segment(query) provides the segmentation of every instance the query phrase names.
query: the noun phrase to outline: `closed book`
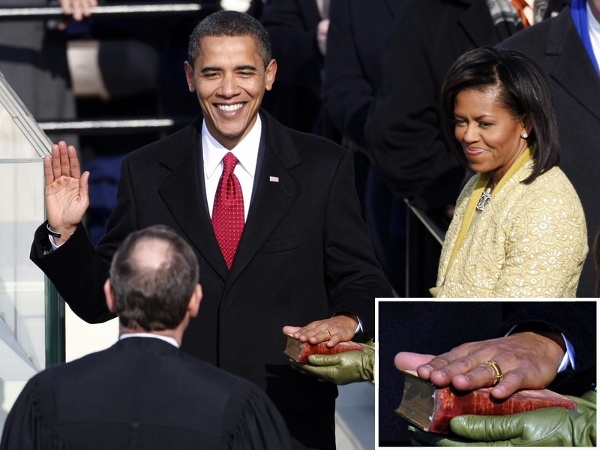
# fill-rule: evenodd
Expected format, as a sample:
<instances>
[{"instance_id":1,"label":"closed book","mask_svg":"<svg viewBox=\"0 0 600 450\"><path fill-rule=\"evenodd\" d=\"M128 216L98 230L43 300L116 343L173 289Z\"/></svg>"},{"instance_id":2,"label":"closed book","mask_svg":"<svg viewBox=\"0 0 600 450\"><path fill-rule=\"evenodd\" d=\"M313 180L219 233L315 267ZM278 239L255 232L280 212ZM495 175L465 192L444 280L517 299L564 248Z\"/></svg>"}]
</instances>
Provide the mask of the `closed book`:
<instances>
[{"instance_id":1,"label":"closed book","mask_svg":"<svg viewBox=\"0 0 600 450\"><path fill-rule=\"evenodd\" d=\"M508 398L503 400L494 399L490 394L492 388L482 388L474 391L464 392L459 391L452 387L437 388L427 381L420 378L414 372L402 371L405 376L405 381L403 397L399 406L396 410L398 414L422 430L442 434L450 434L450 420L457 416L466 414L483 415L506 415L548 407L561 407L576 410L576 401L547 389L535 390L522 390L515 393Z\"/></svg>"},{"instance_id":2,"label":"closed book","mask_svg":"<svg viewBox=\"0 0 600 450\"><path fill-rule=\"evenodd\" d=\"M304 363L308 362L308 356L315 354L335 354L348 351L363 351L363 347L358 343L350 341L337 343L334 347L329 347L325 344L328 342L323 342L316 344L311 344L307 342L303 342L290 336L287 336L287 342L284 354L286 355L295 362Z\"/></svg>"}]
</instances>

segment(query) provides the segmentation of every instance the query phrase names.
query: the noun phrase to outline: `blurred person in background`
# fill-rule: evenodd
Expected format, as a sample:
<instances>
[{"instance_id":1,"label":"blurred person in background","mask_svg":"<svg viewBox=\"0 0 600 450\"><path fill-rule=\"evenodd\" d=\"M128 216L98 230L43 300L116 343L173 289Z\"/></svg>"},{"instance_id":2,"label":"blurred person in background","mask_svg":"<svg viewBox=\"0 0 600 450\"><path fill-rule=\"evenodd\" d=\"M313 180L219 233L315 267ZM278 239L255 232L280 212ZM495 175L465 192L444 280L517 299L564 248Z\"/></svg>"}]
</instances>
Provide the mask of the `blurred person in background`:
<instances>
[{"instance_id":1,"label":"blurred person in background","mask_svg":"<svg viewBox=\"0 0 600 450\"><path fill-rule=\"evenodd\" d=\"M374 0L367 2L358 2L350 0L332 0L329 9L330 23L328 37L328 50L325 56L322 95L328 117L342 136L340 143L354 152L355 168L357 189L361 198L363 213L376 254L397 296L405 296L405 237L406 207L403 200L393 196L376 166L365 136L365 124L383 77L383 61L393 24L398 17L403 0Z\"/></svg>"},{"instance_id":2,"label":"blurred person in background","mask_svg":"<svg viewBox=\"0 0 600 450\"><path fill-rule=\"evenodd\" d=\"M272 90L265 94L263 107L284 125L299 131L323 135L337 141L335 134L325 123L322 113L322 103L320 94L322 83L322 74L324 59L327 49L327 42L329 23L329 0L266 0L260 20L268 31L271 38L273 57L278 61L278 75Z\"/></svg>"},{"instance_id":3,"label":"blurred person in background","mask_svg":"<svg viewBox=\"0 0 600 450\"><path fill-rule=\"evenodd\" d=\"M391 34L384 67L384 76L367 122L366 136L376 164L391 190L398 197L410 200L412 206L420 210L442 233L446 231L451 220L456 199L468 175L452 151L452 141L444 134L444 118L441 106L441 89L444 76L454 61L464 52L474 47L497 44L525 27L551 17L561 11L569 1L563 0L537 0L521 15L511 0L404 0ZM435 281L440 249L438 242L427 233L427 240L432 241L423 257L425 263L422 269L424 280L417 296L422 297L429 295L427 291Z\"/></svg>"},{"instance_id":4,"label":"blurred person in background","mask_svg":"<svg viewBox=\"0 0 600 450\"><path fill-rule=\"evenodd\" d=\"M558 16L523 30L500 44L500 46L521 52L537 63L546 76L551 90L558 128L559 140L561 149L559 165L572 182L581 200L585 212L588 231L588 245L592 249L595 230L600 229L600 204L597 200L600 184L596 169L600 164L597 139L600 128L600 82L600 0L574 0ZM585 261L577 292L578 297L598 296L594 293L595 277L593 256L591 251Z\"/></svg>"}]
</instances>

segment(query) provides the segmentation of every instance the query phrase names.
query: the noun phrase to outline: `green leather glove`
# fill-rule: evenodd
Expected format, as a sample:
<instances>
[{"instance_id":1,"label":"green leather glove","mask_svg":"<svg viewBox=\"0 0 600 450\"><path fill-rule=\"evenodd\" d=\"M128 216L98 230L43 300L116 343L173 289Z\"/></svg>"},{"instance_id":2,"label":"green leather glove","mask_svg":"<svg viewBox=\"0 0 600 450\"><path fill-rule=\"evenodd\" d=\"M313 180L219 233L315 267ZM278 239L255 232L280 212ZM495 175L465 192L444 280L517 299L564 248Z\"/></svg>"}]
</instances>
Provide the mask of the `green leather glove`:
<instances>
[{"instance_id":1,"label":"green leather glove","mask_svg":"<svg viewBox=\"0 0 600 450\"><path fill-rule=\"evenodd\" d=\"M438 435L422 436L427 433L419 433L418 441L441 446L461 447L468 446L596 446L596 393L592 391L581 397L572 397L577 403L577 411L573 411L562 408L545 408L527 412L504 416L485 416L465 415L454 418L451 422L451 430L460 438L448 437L442 437Z\"/></svg>"},{"instance_id":2,"label":"green leather glove","mask_svg":"<svg viewBox=\"0 0 600 450\"><path fill-rule=\"evenodd\" d=\"M338 385L342 385L360 381L373 381L374 377L375 351L375 346L374 342L362 344L364 349L362 352L356 351L352 351L329 355L310 355L308 364L293 364L301 371L318 377L323 380L332 382Z\"/></svg>"}]
</instances>

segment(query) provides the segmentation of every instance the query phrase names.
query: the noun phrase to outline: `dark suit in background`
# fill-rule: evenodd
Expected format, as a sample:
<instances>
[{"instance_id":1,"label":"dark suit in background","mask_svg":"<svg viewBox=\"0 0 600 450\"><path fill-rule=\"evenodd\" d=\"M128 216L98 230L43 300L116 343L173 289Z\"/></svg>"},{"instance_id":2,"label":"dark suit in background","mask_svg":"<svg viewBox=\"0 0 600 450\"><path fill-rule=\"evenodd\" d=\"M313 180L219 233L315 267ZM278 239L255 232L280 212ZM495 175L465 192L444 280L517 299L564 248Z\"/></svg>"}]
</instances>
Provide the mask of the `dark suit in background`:
<instances>
[{"instance_id":1,"label":"dark suit in background","mask_svg":"<svg viewBox=\"0 0 600 450\"><path fill-rule=\"evenodd\" d=\"M277 78L272 90L266 93L263 102L263 107L284 125L299 131L321 133L321 112L322 104L320 96L321 82L321 73L324 58L317 45L317 27L322 18L316 0L269 0L265 2L260 20L270 34L274 58L278 61L278 69Z\"/></svg>"},{"instance_id":2,"label":"dark suit in background","mask_svg":"<svg viewBox=\"0 0 600 450\"><path fill-rule=\"evenodd\" d=\"M366 146L365 125L370 109L383 78L384 70L384 59L388 46L388 41L394 23L398 17L403 0L377 0L366 2L358 2L350 0L332 0L330 7L330 25L323 83L323 98L327 104L329 116L344 135L362 147Z\"/></svg>"},{"instance_id":3,"label":"dark suit in background","mask_svg":"<svg viewBox=\"0 0 600 450\"><path fill-rule=\"evenodd\" d=\"M600 153L598 149L598 137L600 133L600 79L585 49L572 20L570 8L566 8L559 16L531 27L502 42L501 46L522 52L536 62L546 74L553 98L559 132L560 146L560 155L559 166L569 178L578 193L584 209L587 224L589 249L593 249L593 240L600 227L600 204L597 199L600 188L600 179L597 174L600 163ZM592 252L590 251L584 265L577 293L578 297L593 297L596 277Z\"/></svg>"},{"instance_id":4,"label":"dark suit in background","mask_svg":"<svg viewBox=\"0 0 600 450\"><path fill-rule=\"evenodd\" d=\"M355 165L364 214L376 255L397 294L404 296L404 271L405 205L401 199L394 199L379 172L373 164L373 157L365 139L365 123L383 76L383 63L389 37L394 22L398 16L402 0L374 0L367 2L348 0L332 0L329 11L330 22L324 66L322 95L329 119L342 134L342 144L355 152Z\"/></svg>"},{"instance_id":5,"label":"dark suit in background","mask_svg":"<svg viewBox=\"0 0 600 450\"><path fill-rule=\"evenodd\" d=\"M101 287L107 277L108 264L119 243L132 231L154 224L168 225L189 241L198 255L204 297L201 314L191 321L183 340L183 350L223 369L251 380L265 390L281 412L293 436L302 439L307 447L326 448L333 433L336 386L293 370L283 352L285 346L284 325L302 325L343 312L354 314L363 321L364 330L373 333L375 297L391 297L391 290L374 256L360 212L359 202L353 184L352 153L325 139L291 130L282 126L266 113L261 113L263 131L252 202L244 230L231 271L226 266L214 234L205 195L200 134L200 119L173 135L126 155L122 165L118 202L109 222L106 234L94 250L82 225L59 250L48 253L49 242L45 225L37 229L30 257L53 281L61 295L78 316L91 323L105 321L113 317L104 304Z\"/></svg>"},{"instance_id":6,"label":"dark suit in background","mask_svg":"<svg viewBox=\"0 0 600 450\"><path fill-rule=\"evenodd\" d=\"M120 341L109 349L86 356L73 362L52 367L35 376L29 381L13 406L5 424L5 433L0 449L5 450L25 450L45 448L83 448L87 450L126 449L162 450L167 449L254 449L289 448L287 430L276 409L261 390L247 380L227 373L186 354L172 345L157 338L131 337Z\"/></svg>"}]
</instances>

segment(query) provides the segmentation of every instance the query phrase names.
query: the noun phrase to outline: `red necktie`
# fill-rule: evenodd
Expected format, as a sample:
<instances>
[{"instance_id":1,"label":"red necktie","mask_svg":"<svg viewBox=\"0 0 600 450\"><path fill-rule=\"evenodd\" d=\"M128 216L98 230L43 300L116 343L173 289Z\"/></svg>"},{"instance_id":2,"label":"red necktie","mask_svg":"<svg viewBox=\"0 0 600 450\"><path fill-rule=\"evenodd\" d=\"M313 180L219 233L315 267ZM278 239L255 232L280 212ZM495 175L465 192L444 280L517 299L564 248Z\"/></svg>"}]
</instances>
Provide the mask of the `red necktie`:
<instances>
[{"instance_id":1,"label":"red necktie","mask_svg":"<svg viewBox=\"0 0 600 450\"><path fill-rule=\"evenodd\" d=\"M525 0L512 0L512 2L519 14L524 27L528 27L530 24L525 14L525 10L528 6L528 5Z\"/></svg>"},{"instance_id":2,"label":"red necktie","mask_svg":"<svg viewBox=\"0 0 600 450\"><path fill-rule=\"evenodd\" d=\"M243 231L244 225L244 209L242 189L238 179L233 173L234 169L238 162L237 158L229 151L223 159L223 172L220 179L216 193L213 208L212 221L215 234L228 268L231 268L232 263Z\"/></svg>"}]
</instances>

